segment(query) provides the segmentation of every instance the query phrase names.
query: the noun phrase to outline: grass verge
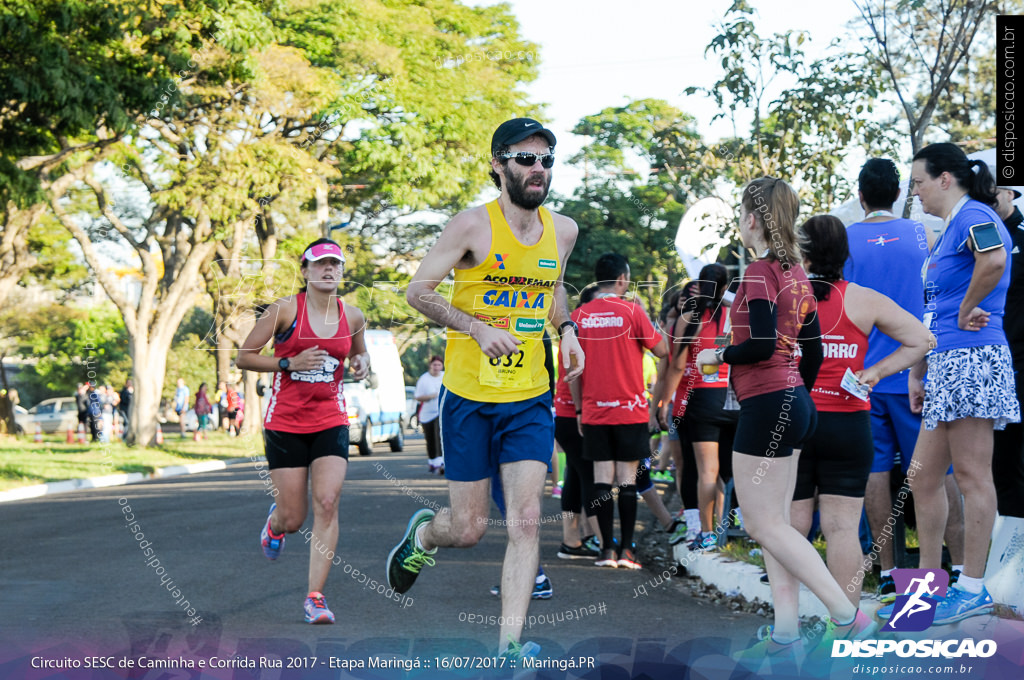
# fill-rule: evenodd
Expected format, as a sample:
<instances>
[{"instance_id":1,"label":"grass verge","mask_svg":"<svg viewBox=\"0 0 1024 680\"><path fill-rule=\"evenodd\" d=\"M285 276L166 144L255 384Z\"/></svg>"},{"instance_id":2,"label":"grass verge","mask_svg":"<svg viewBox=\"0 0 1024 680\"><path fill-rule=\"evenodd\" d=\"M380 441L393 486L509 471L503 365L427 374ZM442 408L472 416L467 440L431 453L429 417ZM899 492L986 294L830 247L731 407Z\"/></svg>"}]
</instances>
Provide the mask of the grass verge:
<instances>
[{"instance_id":1,"label":"grass verge","mask_svg":"<svg viewBox=\"0 0 1024 680\"><path fill-rule=\"evenodd\" d=\"M214 432L199 442L167 434L164 446L151 448L126 446L120 442L108 444L65 444L63 437L46 436L41 443L33 442L30 437L0 437L0 491L33 485L65 480L135 472L150 473L157 468L208 461L247 457L263 453L262 440L257 438L232 437Z\"/></svg>"}]
</instances>

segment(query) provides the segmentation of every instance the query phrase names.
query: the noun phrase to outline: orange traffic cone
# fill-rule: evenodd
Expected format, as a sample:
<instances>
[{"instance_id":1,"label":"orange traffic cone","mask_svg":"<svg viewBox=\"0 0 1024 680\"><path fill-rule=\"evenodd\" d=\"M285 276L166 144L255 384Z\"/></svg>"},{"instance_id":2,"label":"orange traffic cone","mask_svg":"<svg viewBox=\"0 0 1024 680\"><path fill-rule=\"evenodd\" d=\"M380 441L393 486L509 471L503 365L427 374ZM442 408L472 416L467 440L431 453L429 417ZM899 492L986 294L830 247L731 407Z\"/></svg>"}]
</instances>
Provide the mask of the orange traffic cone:
<instances>
[{"instance_id":1,"label":"orange traffic cone","mask_svg":"<svg viewBox=\"0 0 1024 680\"><path fill-rule=\"evenodd\" d=\"M156 432L156 443L158 446L163 445L164 441L162 430L158 424L158 428Z\"/></svg>"},{"instance_id":2,"label":"orange traffic cone","mask_svg":"<svg viewBox=\"0 0 1024 680\"><path fill-rule=\"evenodd\" d=\"M66 435L66 444L75 444L75 435L73 427L69 424Z\"/></svg>"},{"instance_id":3,"label":"orange traffic cone","mask_svg":"<svg viewBox=\"0 0 1024 680\"><path fill-rule=\"evenodd\" d=\"M33 441L40 444L43 440L43 435L42 431L41 424L37 423Z\"/></svg>"},{"instance_id":4,"label":"orange traffic cone","mask_svg":"<svg viewBox=\"0 0 1024 680\"><path fill-rule=\"evenodd\" d=\"M87 443L85 425L80 423L78 428L78 432L77 443L83 445Z\"/></svg>"}]
</instances>

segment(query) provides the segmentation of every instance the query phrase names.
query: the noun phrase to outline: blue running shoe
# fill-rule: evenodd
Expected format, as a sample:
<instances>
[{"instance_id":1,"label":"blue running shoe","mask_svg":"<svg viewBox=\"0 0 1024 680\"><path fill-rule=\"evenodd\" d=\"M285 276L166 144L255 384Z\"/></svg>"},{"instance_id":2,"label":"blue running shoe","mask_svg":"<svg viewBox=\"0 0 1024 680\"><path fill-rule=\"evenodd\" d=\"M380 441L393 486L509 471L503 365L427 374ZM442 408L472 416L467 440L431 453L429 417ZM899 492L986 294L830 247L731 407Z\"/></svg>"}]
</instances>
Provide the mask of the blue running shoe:
<instances>
[{"instance_id":1,"label":"blue running shoe","mask_svg":"<svg viewBox=\"0 0 1024 680\"><path fill-rule=\"evenodd\" d=\"M312 624L332 624L336 621L334 615L327 607L324 596L319 591L309 592L304 604L305 622Z\"/></svg>"},{"instance_id":2,"label":"blue running shoe","mask_svg":"<svg viewBox=\"0 0 1024 680\"><path fill-rule=\"evenodd\" d=\"M933 625L942 625L956 622L974 616L980 615L991 611L995 604L984 586L979 594L970 593L962 588L954 586L948 589L945 598L937 604Z\"/></svg>"},{"instance_id":3,"label":"blue running shoe","mask_svg":"<svg viewBox=\"0 0 1024 680\"><path fill-rule=\"evenodd\" d=\"M386 567L388 584L395 592L404 593L411 588L418 576L423 566L435 566L435 560L430 556L436 553L437 549L428 552L417 545L416 540L416 532L420 526L430 521L435 515L433 510L421 509L412 516L407 526L406 532L403 538L392 550L388 557Z\"/></svg>"},{"instance_id":4,"label":"blue running shoe","mask_svg":"<svg viewBox=\"0 0 1024 680\"><path fill-rule=\"evenodd\" d=\"M533 599L550 599L553 594L553 587L549 578L546 575L540 583L535 583L531 597ZM497 597L501 596L500 585L495 585L490 589L490 593Z\"/></svg>"},{"instance_id":5,"label":"blue running shoe","mask_svg":"<svg viewBox=\"0 0 1024 680\"><path fill-rule=\"evenodd\" d=\"M712 532L701 532L688 547L691 552L715 552L718 548L718 538L716 534Z\"/></svg>"},{"instance_id":6,"label":"blue running shoe","mask_svg":"<svg viewBox=\"0 0 1024 680\"><path fill-rule=\"evenodd\" d=\"M276 503L272 503L266 522L263 527L260 535L262 549L265 556L270 560L276 560L284 546L285 542L285 534L274 535L270 527L270 519L276 507Z\"/></svg>"},{"instance_id":7,"label":"blue running shoe","mask_svg":"<svg viewBox=\"0 0 1024 680\"><path fill-rule=\"evenodd\" d=\"M892 616L895 605L895 600L877 610L876 615L879 619L886 620Z\"/></svg>"}]
</instances>

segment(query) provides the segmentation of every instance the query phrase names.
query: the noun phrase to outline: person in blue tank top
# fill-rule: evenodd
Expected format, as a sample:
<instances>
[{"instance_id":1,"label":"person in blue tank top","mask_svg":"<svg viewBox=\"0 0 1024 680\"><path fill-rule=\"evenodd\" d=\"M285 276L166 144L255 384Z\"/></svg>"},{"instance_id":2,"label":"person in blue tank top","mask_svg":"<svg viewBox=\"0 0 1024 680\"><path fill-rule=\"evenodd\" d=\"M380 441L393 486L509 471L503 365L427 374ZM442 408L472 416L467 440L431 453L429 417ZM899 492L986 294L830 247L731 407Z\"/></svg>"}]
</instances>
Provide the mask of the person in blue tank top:
<instances>
[{"instance_id":1,"label":"person in blue tank top","mask_svg":"<svg viewBox=\"0 0 1024 680\"><path fill-rule=\"evenodd\" d=\"M873 158L865 163L858 176L858 196L865 213L865 219L847 227L850 254L843 271L846 280L882 293L919 320L924 317L924 288L920 273L933 238L932 233L919 222L894 216L893 206L900 194L900 176L895 164L891 159ZM874 456L865 496L865 508L873 540L872 550L878 557L881 570L878 594L884 605L894 601L898 593L891 573L896 565L894 550L888 539L893 529L885 529L894 507L890 478L898 457L903 476L907 476L921 423L921 416L910 409L907 369L882 379L872 390L870 416ZM945 538L950 549L954 570L963 569L963 516L960 492L950 473L945 480L948 510ZM873 365L899 347L899 343L875 328L870 334L864 365Z\"/></svg>"},{"instance_id":2,"label":"person in blue tank top","mask_svg":"<svg viewBox=\"0 0 1024 680\"><path fill-rule=\"evenodd\" d=\"M995 182L983 161L969 160L954 143L928 145L914 156L911 185L925 212L944 219L945 227L927 256L922 273L925 284L925 322L937 337L938 348L910 372L909 389L913 408L922 411L923 422L914 455L916 472L910 485L914 494L920 546L920 568L941 568L941 539L946 517L946 498L942 482L950 462L964 499L965 533L964 570L937 608L933 624L942 625L990 611L994 604L982 582L996 510L996 497L992 475L993 431L1021 418L1014 392L1011 357L1001 322L1010 275L1007 245L1011 243L1007 230L990 206L995 200Z\"/></svg>"}]
</instances>

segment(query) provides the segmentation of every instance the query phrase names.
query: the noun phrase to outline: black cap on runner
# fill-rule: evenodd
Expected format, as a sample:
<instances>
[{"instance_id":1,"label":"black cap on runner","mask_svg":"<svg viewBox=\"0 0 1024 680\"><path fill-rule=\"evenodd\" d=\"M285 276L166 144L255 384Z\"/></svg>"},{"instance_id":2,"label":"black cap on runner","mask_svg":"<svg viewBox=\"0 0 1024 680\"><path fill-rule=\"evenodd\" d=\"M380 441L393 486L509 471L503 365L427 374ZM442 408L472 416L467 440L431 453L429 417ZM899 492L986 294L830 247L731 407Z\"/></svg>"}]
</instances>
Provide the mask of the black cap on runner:
<instances>
[{"instance_id":1,"label":"black cap on runner","mask_svg":"<svg viewBox=\"0 0 1024 680\"><path fill-rule=\"evenodd\" d=\"M492 156L497 154L499 149L504 146L510 146L536 134L544 136L553 148L556 144L555 134L542 126L538 121L528 118L515 118L502 123L495 131L492 137L491 148Z\"/></svg>"}]
</instances>

